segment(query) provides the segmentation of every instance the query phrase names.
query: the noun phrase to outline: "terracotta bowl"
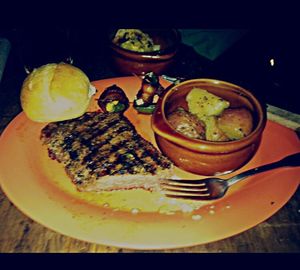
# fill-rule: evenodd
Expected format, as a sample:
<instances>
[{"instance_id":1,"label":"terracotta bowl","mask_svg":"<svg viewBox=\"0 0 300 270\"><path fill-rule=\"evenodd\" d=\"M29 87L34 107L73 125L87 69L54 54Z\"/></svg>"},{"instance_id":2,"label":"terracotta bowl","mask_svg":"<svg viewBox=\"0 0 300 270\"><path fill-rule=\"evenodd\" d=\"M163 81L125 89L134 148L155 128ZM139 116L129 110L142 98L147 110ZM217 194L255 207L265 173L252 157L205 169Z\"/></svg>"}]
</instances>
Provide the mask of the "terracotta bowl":
<instances>
[{"instance_id":1,"label":"terracotta bowl","mask_svg":"<svg viewBox=\"0 0 300 270\"><path fill-rule=\"evenodd\" d=\"M227 82L211 79L196 79L183 82L169 89L158 102L157 108L152 117L152 125L157 143L162 152L172 160L175 165L186 171L202 175L218 175L232 172L247 163L255 154L261 141L262 134L266 124L266 114L265 110L257 99L247 90L241 87ZM191 139L175 131L169 124L166 119L166 115L171 111L180 106L187 109L186 96L190 90L195 87L202 88L229 101L231 108L243 106L249 109L252 113L254 120L254 126L253 130L249 135L242 139L228 142L214 142L203 140Z\"/></svg>"},{"instance_id":2,"label":"terracotta bowl","mask_svg":"<svg viewBox=\"0 0 300 270\"><path fill-rule=\"evenodd\" d=\"M112 30L110 34L110 46L112 53L112 62L114 66L121 74L126 75L132 75L133 72L138 75L142 75L148 72L152 71L159 75L163 74L165 72L174 64L176 55L179 47L180 41L180 35L178 31L174 29L169 30L157 29L141 29L143 32L148 33L153 40L154 44L158 44L162 47L159 51L151 52L137 52L125 49L113 43L112 40L117 30Z\"/></svg>"}]
</instances>

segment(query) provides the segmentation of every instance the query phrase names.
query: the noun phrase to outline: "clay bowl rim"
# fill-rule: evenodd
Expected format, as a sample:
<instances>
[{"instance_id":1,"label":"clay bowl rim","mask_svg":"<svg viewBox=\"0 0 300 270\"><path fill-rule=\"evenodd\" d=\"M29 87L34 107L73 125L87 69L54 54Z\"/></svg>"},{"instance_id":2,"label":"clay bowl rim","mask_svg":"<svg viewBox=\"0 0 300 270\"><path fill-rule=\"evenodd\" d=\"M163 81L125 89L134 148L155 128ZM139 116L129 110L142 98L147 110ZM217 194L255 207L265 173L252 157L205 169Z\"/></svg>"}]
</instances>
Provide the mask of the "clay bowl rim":
<instances>
[{"instance_id":1,"label":"clay bowl rim","mask_svg":"<svg viewBox=\"0 0 300 270\"><path fill-rule=\"evenodd\" d=\"M172 45L165 49L151 52L138 52L125 49L119 46L112 42L112 38L110 36L110 47L116 52L123 57L126 57L132 59L130 60L145 61L150 60L157 61L161 61L168 60L175 56L179 49L180 41L181 41L180 32L176 29L171 28L173 29L165 29L173 33L175 37L174 42Z\"/></svg>"},{"instance_id":2,"label":"clay bowl rim","mask_svg":"<svg viewBox=\"0 0 300 270\"><path fill-rule=\"evenodd\" d=\"M168 90L160 100L151 120L151 125L154 133L169 141L170 141L184 148L197 152L218 154L219 153L228 153L237 151L247 146L256 140L262 133L265 127L267 119L266 118L266 113L258 99L248 90L235 84L225 81L214 79L202 78L200 79L196 79L188 80L173 86ZM252 104L258 116L258 122L254 130L249 135L242 139L226 142L215 142L198 139L192 139L185 136L174 130L168 122L165 115L165 105L170 95L181 87L196 82L207 82L214 85L224 85L233 89L230 91L232 91L247 98ZM162 131L159 125L161 124L166 131L167 132Z\"/></svg>"}]
</instances>

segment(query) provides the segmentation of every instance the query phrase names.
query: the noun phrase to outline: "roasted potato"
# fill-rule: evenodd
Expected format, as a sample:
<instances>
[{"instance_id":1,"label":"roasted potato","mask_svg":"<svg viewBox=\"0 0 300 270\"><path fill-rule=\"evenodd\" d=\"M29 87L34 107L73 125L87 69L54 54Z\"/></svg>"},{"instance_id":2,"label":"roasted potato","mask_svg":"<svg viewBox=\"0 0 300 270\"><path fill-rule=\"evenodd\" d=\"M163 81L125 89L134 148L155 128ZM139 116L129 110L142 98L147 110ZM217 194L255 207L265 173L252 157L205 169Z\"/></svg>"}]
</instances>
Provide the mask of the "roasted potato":
<instances>
[{"instance_id":1,"label":"roasted potato","mask_svg":"<svg viewBox=\"0 0 300 270\"><path fill-rule=\"evenodd\" d=\"M193 88L188 94L186 98L186 100L188 104L189 112L197 116L201 121L203 117L213 116L217 116L220 115L223 111L225 109L229 107L230 103L227 101L205 90L198 88Z\"/></svg>"},{"instance_id":2,"label":"roasted potato","mask_svg":"<svg viewBox=\"0 0 300 270\"><path fill-rule=\"evenodd\" d=\"M217 124L220 130L222 130L225 135L231 140L236 140L241 139L250 134L253 128L253 118L251 113L248 109L244 108L230 108L232 109L228 109L224 110L222 114L218 117Z\"/></svg>"},{"instance_id":3,"label":"roasted potato","mask_svg":"<svg viewBox=\"0 0 300 270\"><path fill-rule=\"evenodd\" d=\"M218 126L217 121L217 117L213 116L210 116L204 119L204 120L206 131L205 136L206 134L206 140L211 141L228 141L230 140L226 135Z\"/></svg>"},{"instance_id":4,"label":"roasted potato","mask_svg":"<svg viewBox=\"0 0 300 270\"><path fill-rule=\"evenodd\" d=\"M197 117L193 115L181 108L180 108L170 114L167 118L170 125L177 131L190 138L199 139L205 139L205 130L204 126L201 121L197 119Z\"/></svg>"}]
</instances>

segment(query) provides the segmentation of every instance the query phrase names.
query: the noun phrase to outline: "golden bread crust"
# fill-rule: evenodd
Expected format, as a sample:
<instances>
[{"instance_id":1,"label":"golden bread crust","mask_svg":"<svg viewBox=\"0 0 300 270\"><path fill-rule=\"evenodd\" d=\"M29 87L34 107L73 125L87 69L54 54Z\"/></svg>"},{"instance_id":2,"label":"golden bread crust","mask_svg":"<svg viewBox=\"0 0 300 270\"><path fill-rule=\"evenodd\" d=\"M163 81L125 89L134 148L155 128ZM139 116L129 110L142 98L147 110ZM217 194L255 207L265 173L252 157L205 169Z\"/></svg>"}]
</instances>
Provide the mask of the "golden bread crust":
<instances>
[{"instance_id":1,"label":"golden bread crust","mask_svg":"<svg viewBox=\"0 0 300 270\"><path fill-rule=\"evenodd\" d=\"M34 121L41 122L50 122L66 120L78 117L85 113L90 103L89 90L90 83L88 77L79 69L71 65L63 63L56 64L52 63L40 67L34 70L25 80L22 86L20 98L22 107L27 117Z\"/></svg>"}]
</instances>

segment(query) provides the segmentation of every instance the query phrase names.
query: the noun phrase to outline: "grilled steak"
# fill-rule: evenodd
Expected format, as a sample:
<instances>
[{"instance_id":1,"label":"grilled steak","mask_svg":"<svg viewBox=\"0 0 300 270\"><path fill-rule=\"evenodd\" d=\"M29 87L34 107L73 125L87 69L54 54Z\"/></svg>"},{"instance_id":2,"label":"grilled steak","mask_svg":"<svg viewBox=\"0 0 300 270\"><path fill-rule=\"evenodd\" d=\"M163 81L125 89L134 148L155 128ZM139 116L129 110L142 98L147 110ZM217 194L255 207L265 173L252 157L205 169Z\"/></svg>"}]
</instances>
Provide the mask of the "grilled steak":
<instances>
[{"instance_id":1,"label":"grilled steak","mask_svg":"<svg viewBox=\"0 0 300 270\"><path fill-rule=\"evenodd\" d=\"M141 137L136 131L134 127L126 117L118 113L109 113L94 112L85 114L79 118L60 122L50 123L42 129L41 136L42 143L48 147L49 158L55 159L63 164L67 173L79 191L92 191L115 190L141 188L152 190L158 188L157 177L167 177L171 174L172 163L155 148L152 144Z\"/></svg>"}]
</instances>

